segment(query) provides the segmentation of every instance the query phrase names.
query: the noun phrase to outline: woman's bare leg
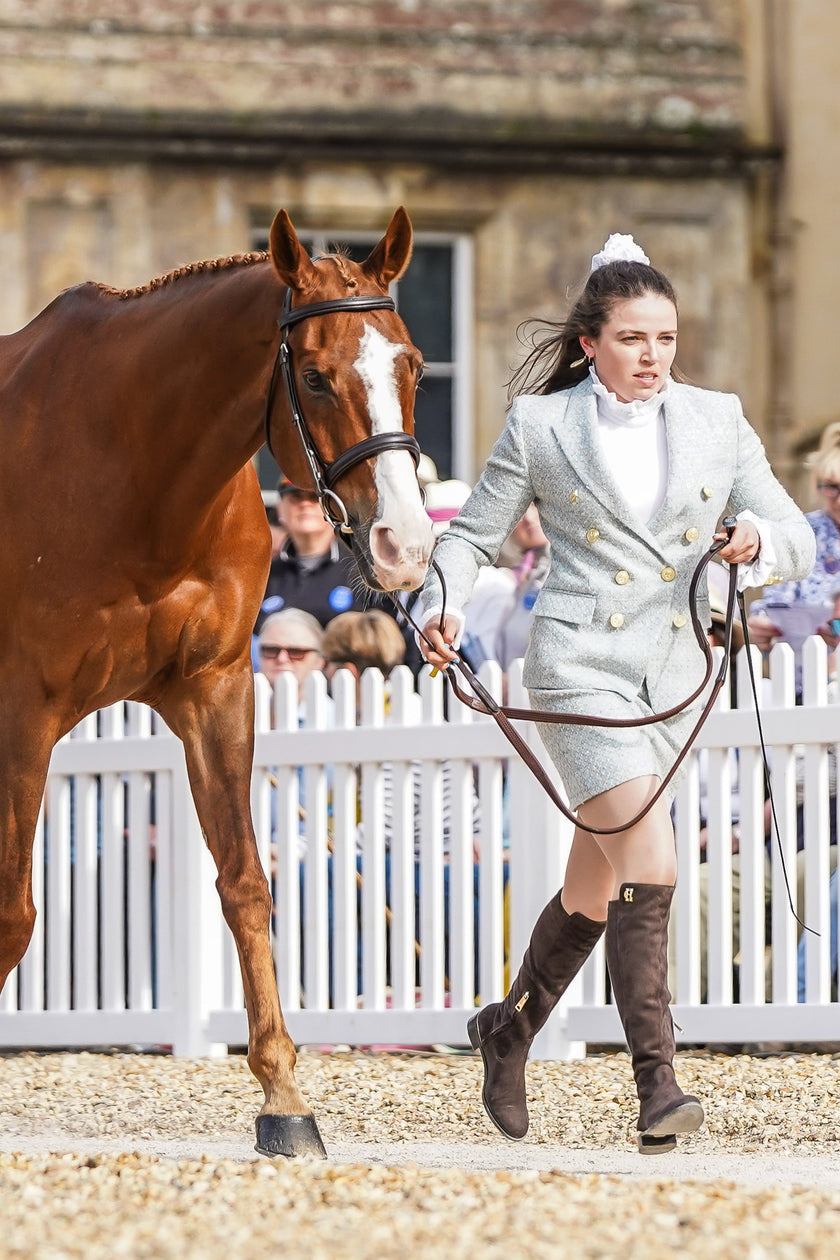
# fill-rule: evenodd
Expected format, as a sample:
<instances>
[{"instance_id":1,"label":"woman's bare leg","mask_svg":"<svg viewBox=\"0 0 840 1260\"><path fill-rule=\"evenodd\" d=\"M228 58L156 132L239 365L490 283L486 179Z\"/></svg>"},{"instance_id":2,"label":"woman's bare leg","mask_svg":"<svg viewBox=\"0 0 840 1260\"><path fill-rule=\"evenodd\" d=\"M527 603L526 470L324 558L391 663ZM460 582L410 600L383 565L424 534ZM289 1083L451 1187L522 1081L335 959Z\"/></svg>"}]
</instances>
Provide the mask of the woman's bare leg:
<instances>
[{"instance_id":1,"label":"woman's bare leg","mask_svg":"<svg viewBox=\"0 0 840 1260\"><path fill-rule=\"evenodd\" d=\"M568 914L580 913L595 921L605 921L608 902L614 896L615 873L596 840L591 834L578 827L575 832L566 868L562 892L562 905Z\"/></svg>"},{"instance_id":2,"label":"woman's bare leg","mask_svg":"<svg viewBox=\"0 0 840 1260\"><path fill-rule=\"evenodd\" d=\"M615 899L622 884L628 882L673 885L676 879L676 859L674 835L668 806L664 797L660 798L643 819L634 826L612 835L594 837L601 852L612 870L614 878L608 899ZM594 828L612 828L635 816L655 791L659 781L653 775L633 779L592 798L579 807L578 815L583 825L589 824ZM586 872L590 878L599 872L594 860L590 860ZM575 882L574 897L583 896ZM602 888L603 872L598 880Z\"/></svg>"}]
</instances>

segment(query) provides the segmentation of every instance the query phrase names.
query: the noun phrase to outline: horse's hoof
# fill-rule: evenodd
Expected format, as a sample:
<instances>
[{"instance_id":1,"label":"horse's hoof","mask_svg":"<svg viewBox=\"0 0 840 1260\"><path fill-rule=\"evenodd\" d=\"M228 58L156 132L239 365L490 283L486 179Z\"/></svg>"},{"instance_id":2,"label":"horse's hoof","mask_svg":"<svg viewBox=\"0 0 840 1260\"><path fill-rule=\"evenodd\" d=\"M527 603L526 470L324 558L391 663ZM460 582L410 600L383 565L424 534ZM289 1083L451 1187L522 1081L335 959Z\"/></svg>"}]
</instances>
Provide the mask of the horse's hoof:
<instances>
[{"instance_id":1,"label":"horse's hoof","mask_svg":"<svg viewBox=\"0 0 840 1260\"><path fill-rule=\"evenodd\" d=\"M281 1156L289 1158L312 1156L322 1159L328 1159L314 1116L310 1113L306 1115L259 1115L256 1120L256 1143L255 1148L258 1153L272 1157Z\"/></svg>"}]
</instances>

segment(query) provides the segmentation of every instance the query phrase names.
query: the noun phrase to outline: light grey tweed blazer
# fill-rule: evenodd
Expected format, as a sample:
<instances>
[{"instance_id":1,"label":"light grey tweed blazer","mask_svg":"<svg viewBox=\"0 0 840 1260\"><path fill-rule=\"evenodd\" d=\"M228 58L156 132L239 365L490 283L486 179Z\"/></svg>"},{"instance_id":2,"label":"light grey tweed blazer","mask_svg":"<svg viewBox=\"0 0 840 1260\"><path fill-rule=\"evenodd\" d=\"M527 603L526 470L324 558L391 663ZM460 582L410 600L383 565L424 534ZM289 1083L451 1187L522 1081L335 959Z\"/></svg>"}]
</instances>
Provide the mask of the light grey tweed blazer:
<instances>
[{"instance_id":1,"label":"light grey tweed blazer","mask_svg":"<svg viewBox=\"0 0 840 1260\"><path fill-rule=\"evenodd\" d=\"M808 522L770 470L760 439L745 419L738 397L671 382L666 396L665 415L669 461L667 491L662 507L647 526L635 518L608 470L597 435L596 399L589 378L575 387L546 396L524 395L516 399L475 490L436 546L435 557L446 577L448 607L464 610L481 566L494 562L500 548L530 502L535 500L551 549L551 570L536 602L523 678L528 690L557 693L552 707L591 713L593 693L610 694L613 714L645 692L655 712L671 707L692 692L701 679L705 663L690 626L688 596L691 575L723 516L749 509L771 524L779 579L803 578L814 565L815 539ZM441 605L440 583L432 570L421 594L425 610ZM705 584L699 606L704 625L710 624Z\"/></svg>"}]
</instances>

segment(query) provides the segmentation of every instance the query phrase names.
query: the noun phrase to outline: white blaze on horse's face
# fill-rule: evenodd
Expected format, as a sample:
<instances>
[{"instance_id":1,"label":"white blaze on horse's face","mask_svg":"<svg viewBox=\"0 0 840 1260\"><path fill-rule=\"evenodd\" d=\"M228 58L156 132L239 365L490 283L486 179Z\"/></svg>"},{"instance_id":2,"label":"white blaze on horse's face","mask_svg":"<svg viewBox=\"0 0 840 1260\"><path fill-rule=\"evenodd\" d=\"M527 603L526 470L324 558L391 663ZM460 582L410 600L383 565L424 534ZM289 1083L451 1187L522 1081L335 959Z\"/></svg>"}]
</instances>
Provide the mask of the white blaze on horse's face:
<instances>
[{"instance_id":1,"label":"white blaze on horse's face","mask_svg":"<svg viewBox=\"0 0 840 1260\"><path fill-rule=\"evenodd\" d=\"M376 456L374 476L378 500L377 517L370 531L370 548L376 577L385 590L412 589L424 580L433 544L431 523L423 507L413 461L408 451L395 449ZM359 353L354 365L365 386L372 435L403 430L403 421L394 365L398 355L407 349L404 345L390 341L370 325L366 325L359 346Z\"/></svg>"}]
</instances>

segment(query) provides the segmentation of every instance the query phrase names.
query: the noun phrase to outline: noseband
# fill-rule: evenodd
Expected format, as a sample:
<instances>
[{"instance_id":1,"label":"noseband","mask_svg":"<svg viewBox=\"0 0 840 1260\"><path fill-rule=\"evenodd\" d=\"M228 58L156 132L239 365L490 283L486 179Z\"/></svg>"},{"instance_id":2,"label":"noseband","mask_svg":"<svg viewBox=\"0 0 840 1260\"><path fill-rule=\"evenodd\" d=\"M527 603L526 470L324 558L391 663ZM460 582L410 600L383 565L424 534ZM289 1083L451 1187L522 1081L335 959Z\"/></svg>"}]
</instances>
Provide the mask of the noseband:
<instances>
[{"instance_id":1,"label":"noseband","mask_svg":"<svg viewBox=\"0 0 840 1260\"><path fill-rule=\"evenodd\" d=\"M304 416L297 391L291 347L288 340L288 329L302 320L336 312L361 312L378 309L396 310L394 301L388 296L354 296L308 304L291 309L292 289L287 288L278 325L281 337L273 367L265 412L265 439L269 450L276 459L270 440L270 419L278 372L282 377L292 422L301 443L321 509L326 519L346 536L352 536L353 531L345 505L333 487L342 476L358 464L389 450L409 450L417 467L420 457L420 448L416 438L403 431L374 434L349 447L331 463L327 463L320 454Z\"/></svg>"}]
</instances>

